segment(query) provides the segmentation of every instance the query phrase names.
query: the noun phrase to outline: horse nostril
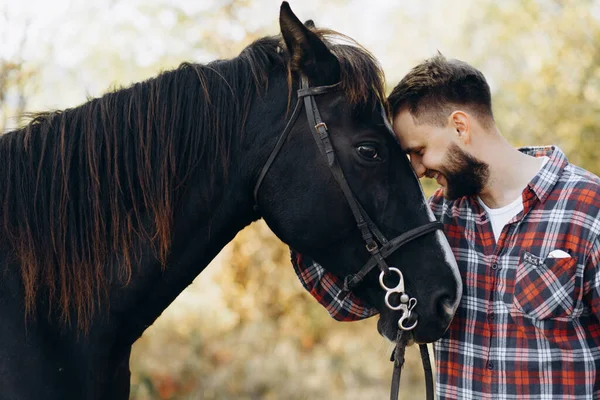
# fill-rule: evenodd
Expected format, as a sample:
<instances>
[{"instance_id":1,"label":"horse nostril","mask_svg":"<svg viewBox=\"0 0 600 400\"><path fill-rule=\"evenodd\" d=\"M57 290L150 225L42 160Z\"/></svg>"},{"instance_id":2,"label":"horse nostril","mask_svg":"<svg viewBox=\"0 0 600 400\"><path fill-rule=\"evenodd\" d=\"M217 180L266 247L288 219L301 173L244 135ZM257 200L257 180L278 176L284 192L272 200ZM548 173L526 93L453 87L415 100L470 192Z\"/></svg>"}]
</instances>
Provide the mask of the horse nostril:
<instances>
[{"instance_id":1,"label":"horse nostril","mask_svg":"<svg viewBox=\"0 0 600 400\"><path fill-rule=\"evenodd\" d=\"M451 296L447 295L443 295L438 298L438 308L439 314L446 317L451 320L454 315L455 311L455 301Z\"/></svg>"}]
</instances>

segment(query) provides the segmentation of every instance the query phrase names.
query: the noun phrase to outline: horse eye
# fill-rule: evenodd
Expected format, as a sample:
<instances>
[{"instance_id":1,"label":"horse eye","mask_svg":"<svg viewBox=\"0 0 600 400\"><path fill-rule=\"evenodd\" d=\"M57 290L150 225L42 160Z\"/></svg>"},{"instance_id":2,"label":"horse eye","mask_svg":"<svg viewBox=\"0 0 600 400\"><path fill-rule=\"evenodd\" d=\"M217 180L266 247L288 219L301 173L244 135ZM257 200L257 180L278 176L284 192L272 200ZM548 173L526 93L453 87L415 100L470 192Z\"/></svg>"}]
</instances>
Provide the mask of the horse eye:
<instances>
[{"instance_id":1,"label":"horse eye","mask_svg":"<svg viewBox=\"0 0 600 400\"><path fill-rule=\"evenodd\" d=\"M361 145L357 147L357 149L360 155L365 158L371 160L378 160L379 158L378 152L376 147L369 145Z\"/></svg>"}]
</instances>

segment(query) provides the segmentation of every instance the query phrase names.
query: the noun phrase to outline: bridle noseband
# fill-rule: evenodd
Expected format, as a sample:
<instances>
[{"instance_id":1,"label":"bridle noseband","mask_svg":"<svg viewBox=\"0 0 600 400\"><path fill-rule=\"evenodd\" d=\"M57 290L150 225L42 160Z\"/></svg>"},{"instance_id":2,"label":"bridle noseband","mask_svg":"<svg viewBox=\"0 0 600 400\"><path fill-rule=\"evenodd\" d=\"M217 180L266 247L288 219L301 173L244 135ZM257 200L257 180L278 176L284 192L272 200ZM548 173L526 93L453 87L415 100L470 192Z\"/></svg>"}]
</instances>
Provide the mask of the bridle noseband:
<instances>
[{"instance_id":1,"label":"bridle noseband","mask_svg":"<svg viewBox=\"0 0 600 400\"><path fill-rule=\"evenodd\" d=\"M284 144L300 112L302 103L305 105L307 119L310 125L314 127L311 131L320 152L325 158L332 173L342 190L356 221L357 226L365 242L365 246L371 257L359 272L344 279L344 287L342 293L348 293L352 288L361 283L368 273L376 266L380 268L379 283L386 292L384 300L387 307L402 314L398 322L398 329L397 345L392 357L394 364L391 399L397 400L400 381L400 374L404 359L404 351L406 342L402 337L402 332L411 330L419 323L415 318L410 325L413 310L417 303L416 298L411 298L405 291L403 275L399 269L388 266L385 260L389 256L403 245L417 238L442 228L442 223L435 221L408 231L388 241L374 223L360 204L350 188L335 155L330 139L327 126L322 120L316 103L315 96L335 91L340 90L340 84L326 86L310 87L305 77L302 77L300 88L297 93L298 100L292 114L269 157L262 168L254 188L255 211L258 211L258 192L265 177ZM433 387L429 357L426 345L420 345L424 368L426 372L427 400L433 399ZM387 286L383 279L391 273L396 273L400 279L397 285L392 287ZM391 304L390 298L393 294L399 297L399 304L395 305Z\"/></svg>"}]
</instances>

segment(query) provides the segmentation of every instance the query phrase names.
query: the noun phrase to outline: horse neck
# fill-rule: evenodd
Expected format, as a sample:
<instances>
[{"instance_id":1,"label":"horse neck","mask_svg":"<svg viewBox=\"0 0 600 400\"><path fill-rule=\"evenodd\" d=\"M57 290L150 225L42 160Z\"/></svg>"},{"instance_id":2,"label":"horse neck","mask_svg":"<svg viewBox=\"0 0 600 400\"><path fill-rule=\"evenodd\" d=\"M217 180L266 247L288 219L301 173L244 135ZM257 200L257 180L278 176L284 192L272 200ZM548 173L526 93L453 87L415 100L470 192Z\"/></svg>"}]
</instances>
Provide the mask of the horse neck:
<instances>
[{"instance_id":1,"label":"horse neck","mask_svg":"<svg viewBox=\"0 0 600 400\"><path fill-rule=\"evenodd\" d=\"M139 277L133 284L130 301L123 301L129 296L122 293L116 297L112 307L122 308L128 315L127 322L122 328L128 343L132 343L160 314L180 292L194 280L227 243L231 241L240 230L260 217L254 209L253 189L258 175L284 126L287 114L287 85L283 76L269 82L269 91L265 96L254 100L249 110L246 128L241 136L238 132L231 132L231 144L227 172L222 179L214 180L210 191L206 191L206 180L201 184L191 185L184 196L181 208L175 213L173 240L166 269L161 274L155 274L160 270L155 259L149 262L155 266L145 265L144 269L155 273Z\"/></svg>"},{"instance_id":2,"label":"horse neck","mask_svg":"<svg viewBox=\"0 0 600 400\"><path fill-rule=\"evenodd\" d=\"M243 228L261 217L254 208L255 204L253 192L260 170L265 163L289 117L289 111L287 107L287 83L284 76L276 76L269 81L269 91L263 96L255 96L248 111L248 117L243 132L231 132L229 158L226 172L218 170L214 173L224 178L213 181L208 196L204 185L192 185L186 194L182 207L175 217L172 257L187 258L183 255L188 247L194 254L203 254L194 264L196 269L194 276L199 273L226 244Z\"/></svg>"},{"instance_id":3,"label":"horse neck","mask_svg":"<svg viewBox=\"0 0 600 400\"><path fill-rule=\"evenodd\" d=\"M254 95L247 112L248 116L241 132L229 132L230 149L226 171L217 168L215 175L223 178L210 183L211 189L207 192L204 185L192 185L186 194L183 206L175 218L175 227L174 246L179 246L179 239L183 243L189 242L192 232L196 233L194 246L197 250L203 246L206 264L242 229L252 222L260 218L260 214L255 210L255 201L253 191L259 174L283 129L290 112L287 106L288 89L285 76L273 76L269 81L269 91L264 95Z\"/></svg>"}]
</instances>

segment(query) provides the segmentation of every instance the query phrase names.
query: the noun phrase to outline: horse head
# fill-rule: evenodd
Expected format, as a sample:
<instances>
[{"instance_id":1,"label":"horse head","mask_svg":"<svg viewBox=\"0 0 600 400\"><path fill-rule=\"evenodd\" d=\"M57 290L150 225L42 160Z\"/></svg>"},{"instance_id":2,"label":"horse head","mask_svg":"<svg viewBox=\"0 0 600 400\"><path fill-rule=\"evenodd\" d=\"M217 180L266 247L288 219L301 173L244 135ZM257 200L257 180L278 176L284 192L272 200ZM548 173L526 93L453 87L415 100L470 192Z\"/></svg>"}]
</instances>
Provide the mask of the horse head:
<instances>
[{"instance_id":1,"label":"horse head","mask_svg":"<svg viewBox=\"0 0 600 400\"><path fill-rule=\"evenodd\" d=\"M304 26L285 4L281 8L280 24L290 61L290 68L294 81L296 105L305 111L290 117L284 142L273 143L281 135L276 135L263 147L273 151L261 178L257 199L261 215L276 234L297 251L309 255L328 271L340 277L355 276L373 255L372 246L359 225L370 220L383 238L395 238L432 223L434 218L426 203L423 192L406 156L398 144L389 125L385 102L383 74L375 59L359 46L324 41L325 33L316 29L310 20ZM385 277L386 287L403 284L405 292L388 295L388 303L399 304L401 294L408 293L412 299L418 300L418 307L407 306L419 316L419 323L413 331L414 340L425 342L437 340L446 330L454 314L461 295L461 282L455 261L445 237L441 231L433 229L408 241L388 256L387 264L399 272ZM387 290L380 284L378 271L367 273L363 281L354 288L355 293L381 312L379 327L382 334L392 340L396 338L399 319L407 312L385 306ZM310 87L319 87L312 92L299 87L304 78Z\"/></svg>"}]
</instances>

